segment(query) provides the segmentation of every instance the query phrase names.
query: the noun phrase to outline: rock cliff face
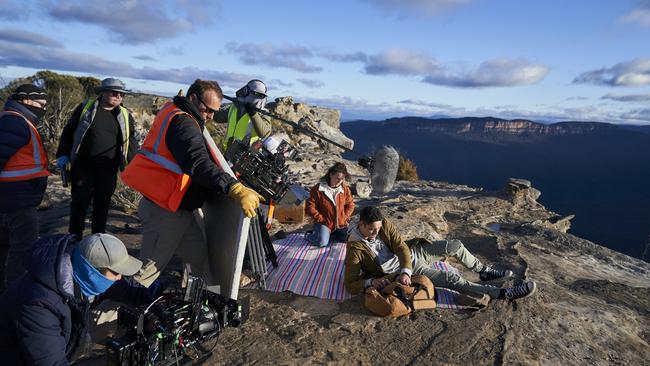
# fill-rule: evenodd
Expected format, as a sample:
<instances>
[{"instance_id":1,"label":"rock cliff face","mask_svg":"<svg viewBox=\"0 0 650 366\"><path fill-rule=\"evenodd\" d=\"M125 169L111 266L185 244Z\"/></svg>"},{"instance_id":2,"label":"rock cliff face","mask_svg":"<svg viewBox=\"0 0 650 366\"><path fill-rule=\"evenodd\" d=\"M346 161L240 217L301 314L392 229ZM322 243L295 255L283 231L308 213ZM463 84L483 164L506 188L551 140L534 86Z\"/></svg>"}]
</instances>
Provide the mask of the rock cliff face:
<instances>
[{"instance_id":1,"label":"rock cliff face","mask_svg":"<svg viewBox=\"0 0 650 366\"><path fill-rule=\"evenodd\" d=\"M290 179L301 184L308 189L313 185L317 183L330 166L339 161L343 161L346 165L355 182L367 183L371 180L367 171L359 166L355 162L341 159L343 150L316 137L296 131L288 124L276 122L274 126L274 134L290 142L298 151L298 157L289 164ZM340 131L340 112L337 110L308 105L303 103L295 103L291 97L282 97L267 105L268 110L282 118L296 123L301 127L317 133L348 148L354 148L354 142Z\"/></svg>"},{"instance_id":2,"label":"rock cliff face","mask_svg":"<svg viewBox=\"0 0 650 366\"><path fill-rule=\"evenodd\" d=\"M567 233L571 217L563 217L547 210L537 200L540 193L524 179L506 181L501 191L485 191L480 188L431 181L399 182L386 194L357 199L357 206L379 205L387 217L396 223L405 239L417 236L431 239L458 238L484 262L513 270L516 276L505 285L528 279L537 280L538 292L531 297L514 302L494 301L481 311L432 310L418 312L411 318L387 319L374 316L364 310L359 297L341 303L283 293L279 294L255 290L242 290L239 295L251 298L251 318L241 327L224 330L207 365L295 365L302 364L417 365L458 364L468 365L505 364L538 365L650 365L650 265ZM315 183L330 164L342 160L337 150L326 150L314 139L293 134L287 137L302 150L298 160L290 164L292 178L307 187ZM293 104L286 99L269 108L281 114L337 136L338 114L334 111ZM48 189L51 194L49 205L41 210L42 234L65 230L67 197L63 196L56 177ZM139 225L135 217L112 211L108 228L135 249L139 246ZM370 175L351 161L344 161L351 171L353 183L366 183ZM302 224L275 225L274 230L296 231L308 228ZM457 265L467 279L478 281L478 276ZM86 364L102 364L103 360L95 358Z\"/></svg>"},{"instance_id":3,"label":"rock cliff face","mask_svg":"<svg viewBox=\"0 0 650 366\"><path fill-rule=\"evenodd\" d=\"M426 179L447 181L498 190L509 177L523 177L533 182L543 194L540 199L546 206L559 212L577 214L573 223L573 233L611 248L639 258L647 242L650 223L650 190L647 181L650 174L650 135L624 127L601 123L567 122L550 125L523 123L518 128L510 131L486 130L486 118L465 118L454 120L427 120L411 118L403 118L379 122L362 122L342 123L341 130L355 140L355 147L362 152L369 151L384 144L392 145L417 165L419 176ZM471 123L471 128L462 133L453 132L466 124ZM514 120L494 124L518 126Z\"/></svg>"},{"instance_id":4,"label":"rock cliff face","mask_svg":"<svg viewBox=\"0 0 650 366\"><path fill-rule=\"evenodd\" d=\"M414 117L393 118L380 123L399 123L427 133L438 132L463 135L464 134L478 134L505 133L515 135L522 135L526 134L543 136L578 135L588 133L606 134L619 128L608 123L588 122L563 122L551 124L544 124L521 119L511 120L507 120L489 117L481 118L469 117L448 119L450 118L430 120L432 119Z\"/></svg>"},{"instance_id":5,"label":"rock cliff face","mask_svg":"<svg viewBox=\"0 0 650 366\"><path fill-rule=\"evenodd\" d=\"M344 135L340 130L340 112L336 110L312 106L302 103L295 103L291 97L276 98L275 102L266 105L269 111L287 120L297 123L300 127L316 132L324 137L333 141L347 148L353 148L353 141ZM304 151L319 154L325 152L330 152L339 153L343 150L335 146L315 137L302 133L294 133L293 128L286 124L277 124L275 128L285 130L290 141L294 143Z\"/></svg>"},{"instance_id":6,"label":"rock cliff face","mask_svg":"<svg viewBox=\"0 0 650 366\"><path fill-rule=\"evenodd\" d=\"M215 362L219 364L353 364L428 365L447 364L480 365L492 364L551 365L646 365L650 359L650 268L648 264L597 245L567 233L555 214L546 210L532 199L536 194L525 187L518 195L508 195L503 192L485 192L475 188L426 181L417 183L399 182L391 193L358 202L359 206L377 203L392 221L397 223L404 237L458 238L483 261L515 271L515 282L525 279L537 280L538 292L531 297L512 303L494 301L483 311L463 311L443 310L423 311L410 318L386 319L373 316L363 309L360 297L340 303L284 294L274 294L251 290L243 291L252 298L251 319L243 328L225 330L216 351ZM478 281L476 274L462 271L467 278Z\"/></svg>"}]
</instances>

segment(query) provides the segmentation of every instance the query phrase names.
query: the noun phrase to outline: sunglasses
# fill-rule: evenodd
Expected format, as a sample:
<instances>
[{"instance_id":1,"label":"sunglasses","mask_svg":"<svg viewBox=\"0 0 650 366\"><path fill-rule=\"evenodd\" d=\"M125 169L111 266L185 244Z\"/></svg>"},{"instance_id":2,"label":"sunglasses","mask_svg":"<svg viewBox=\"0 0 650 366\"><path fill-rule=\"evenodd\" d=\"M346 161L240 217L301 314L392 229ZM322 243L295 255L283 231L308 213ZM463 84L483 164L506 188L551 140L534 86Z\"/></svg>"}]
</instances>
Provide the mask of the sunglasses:
<instances>
[{"instance_id":1,"label":"sunglasses","mask_svg":"<svg viewBox=\"0 0 650 366\"><path fill-rule=\"evenodd\" d=\"M118 96L123 98L125 95L125 93L117 91L116 91L110 90L112 91L107 91L111 94L115 96Z\"/></svg>"},{"instance_id":2,"label":"sunglasses","mask_svg":"<svg viewBox=\"0 0 650 366\"><path fill-rule=\"evenodd\" d=\"M217 112L217 110L211 108L201 99L203 98L198 97L199 100L203 105L207 113L212 114L218 113Z\"/></svg>"},{"instance_id":3,"label":"sunglasses","mask_svg":"<svg viewBox=\"0 0 650 366\"><path fill-rule=\"evenodd\" d=\"M250 91L250 94L257 98L258 98L262 99L268 97L264 94L259 92L254 91Z\"/></svg>"}]
</instances>

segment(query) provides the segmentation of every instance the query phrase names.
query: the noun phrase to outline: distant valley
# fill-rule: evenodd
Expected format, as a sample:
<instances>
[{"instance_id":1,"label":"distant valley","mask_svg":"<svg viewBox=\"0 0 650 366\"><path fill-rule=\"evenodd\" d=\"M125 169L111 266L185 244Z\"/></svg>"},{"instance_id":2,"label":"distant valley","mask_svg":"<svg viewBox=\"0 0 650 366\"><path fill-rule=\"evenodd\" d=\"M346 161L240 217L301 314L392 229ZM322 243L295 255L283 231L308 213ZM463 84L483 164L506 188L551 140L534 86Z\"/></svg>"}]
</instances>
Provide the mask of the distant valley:
<instances>
[{"instance_id":1,"label":"distant valley","mask_svg":"<svg viewBox=\"0 0 650 366\"><path fill-rule=\"evenodd\" d=\"M393 145L416 164L421 178L482 187L493 190L499 189L508 177L526 178L543 193L540 200L546 207L559 213L576 215L570 232L599 244L635 257L641 257L650 233L650 129L646 127L616 125L594 122L564 122L545 124L524 120L506 120L495 118L458 118L434 119L406 117L377 121L355 121L343 123L340 130L355 141L355 150L369 152L385 144Z\"/></svg>"}]
</instances>

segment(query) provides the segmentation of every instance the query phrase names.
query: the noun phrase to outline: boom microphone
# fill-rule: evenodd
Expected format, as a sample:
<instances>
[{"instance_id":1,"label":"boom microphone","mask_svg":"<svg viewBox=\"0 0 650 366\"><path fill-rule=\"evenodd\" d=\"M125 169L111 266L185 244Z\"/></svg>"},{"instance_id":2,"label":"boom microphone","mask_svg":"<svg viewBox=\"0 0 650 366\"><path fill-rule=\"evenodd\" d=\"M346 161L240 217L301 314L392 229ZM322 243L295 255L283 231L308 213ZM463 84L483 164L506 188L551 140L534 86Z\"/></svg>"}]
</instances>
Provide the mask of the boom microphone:
<instances>
[{"instance_id":1,"label":"boom microphone","mask_svg":"<svg viewBox=\"0 0 650 366\"><path fill-rule=\"evenodd\" d=\"M371 185L374 191L381 194L385 194L391 190L395 182L399 163L399 155L393 147L385 146L378 150L373 158L346 147L302 126L295 122L285 119L270 112L259 108L255 108L258 113L274 118L293 127L294 131L298 131L310 136L321 139L335 146L358 156L359 165L367 169L371 172ZM225 95L223 97L231 102L235 102L236 98Z\"/></svg>"},{"instance_id":2,"label":"boom microphone","mask_svg":"<svg viewBox=\"0 0 650 366\"><path fill-rule=\"evenodd\" d=\"M371 184L373 191L382 194L388 193L393 188L396 178L399 165L399 155L395 148L391 146L384 146L377 150L373 158L373 167L371 171Z\"/></svg>"}]
</instances>

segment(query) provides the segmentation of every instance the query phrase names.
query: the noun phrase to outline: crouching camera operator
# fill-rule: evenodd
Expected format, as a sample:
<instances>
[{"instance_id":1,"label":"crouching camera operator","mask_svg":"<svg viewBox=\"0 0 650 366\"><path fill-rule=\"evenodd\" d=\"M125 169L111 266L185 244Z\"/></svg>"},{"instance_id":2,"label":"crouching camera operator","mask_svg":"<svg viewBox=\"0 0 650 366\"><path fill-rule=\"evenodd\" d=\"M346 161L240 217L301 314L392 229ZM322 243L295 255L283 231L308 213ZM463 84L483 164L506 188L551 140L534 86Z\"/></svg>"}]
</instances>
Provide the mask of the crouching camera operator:
<instances>
[{"instance_id":1,"label":"crouching camera operator","mask_svg":"<svg viewBox=\"0 0 650 366\"><path fill-rule=\"evenodd\" d=\"M128 255L127 249L118 238L107 234L94 234L77 243L73 235L54 235L42 238L34 244L27 273L12 283L0 297L0 357L6 365L68 365L80 347L90 340L90 309L105 300L109 299L135 306L150 303L154 297L152 291L140 286L130 286L121 276L132 276L141 269L142 262Z\"/></svg>"}]
</instances>

